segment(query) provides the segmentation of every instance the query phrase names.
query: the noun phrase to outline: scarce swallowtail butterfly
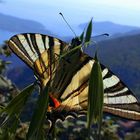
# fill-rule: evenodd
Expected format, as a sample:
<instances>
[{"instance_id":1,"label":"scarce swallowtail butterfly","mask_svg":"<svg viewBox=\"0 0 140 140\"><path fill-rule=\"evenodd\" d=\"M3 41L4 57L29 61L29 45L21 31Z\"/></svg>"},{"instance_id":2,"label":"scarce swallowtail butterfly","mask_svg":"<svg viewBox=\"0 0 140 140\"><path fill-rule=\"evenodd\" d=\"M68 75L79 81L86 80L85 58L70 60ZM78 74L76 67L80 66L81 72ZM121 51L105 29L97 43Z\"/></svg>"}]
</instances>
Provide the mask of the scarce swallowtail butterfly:
<instances>
[{"instance_id":1,"label":"scarce swallowtail butterfly","mask_svg":"<svg viewBox=\"0 0 140 140\"><path fill-rule=\"evenodd\" d=\"M63 59L59 59L59 56L67 52L71 46L64 42L59 39L49 36L41 34L31 33L26 33L24 34L19 34L14 36L8 41L8 45L12 51L30 67L34 71L35 75L40 82L40 87L43 88L50 80L50 74L51 76L51 90L49 94L50 98L50 110L48 113L49 118L55 120L60 119L64 120L67 115L77 116L75 115L80 114L86 113L87 108L88 88L89 74L90 76L91 69L94 64L94 59L81 51L83 50L74 51L71 55L67 55ZM140 105L137 100L135 96L123 82L107 68L101 64L104 89L104 109L103 107L104 112L110 113L121 117L130 119L135 120L140 120Z\"/></svg>"}]
</instances>

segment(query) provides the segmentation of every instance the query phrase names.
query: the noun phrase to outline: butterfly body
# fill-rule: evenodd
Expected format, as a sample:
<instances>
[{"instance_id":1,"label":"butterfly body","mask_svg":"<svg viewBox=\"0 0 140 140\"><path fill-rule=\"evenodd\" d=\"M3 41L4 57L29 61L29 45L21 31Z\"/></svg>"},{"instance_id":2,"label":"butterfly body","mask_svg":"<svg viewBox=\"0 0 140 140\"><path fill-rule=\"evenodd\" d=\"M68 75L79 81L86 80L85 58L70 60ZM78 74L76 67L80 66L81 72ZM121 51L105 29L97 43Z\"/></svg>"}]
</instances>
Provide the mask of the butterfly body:
<instances>
[{"instance_id":1,"label":"butterfly body","mask_svg":"<svg viewBox=\"0 0 140 140\"><path fill-rule=\"evenodd\" d=\"M40 82L40 86L41 88L45 87L48 82L50 82L50 92L49 94L52 105L48 110L48 115L50 119L56 120L60 117L63 121L67 115L77 116L75 114L85 114L87 110L87 105L88 91L89 83L88 85L91 69L95 62L93 58L84 53L80 49L67 53L72 49L71 45L68 44L60 40L46 35L38 34L33 34L28 33L24 34L14 35L9 41L8 44L12 51L30 67L34 71L35 75ZM136 120L140 120L140 105L138 101L134 95L122 81L116 76L107 68L105 66L101 65L102 70L102 74L104 86L104 111L116 115L130 119ZM80 45L80 42L72 42L76 45ZM63 55L63 54L69 53L67 55Z\"/></svg>"}]
</instances>

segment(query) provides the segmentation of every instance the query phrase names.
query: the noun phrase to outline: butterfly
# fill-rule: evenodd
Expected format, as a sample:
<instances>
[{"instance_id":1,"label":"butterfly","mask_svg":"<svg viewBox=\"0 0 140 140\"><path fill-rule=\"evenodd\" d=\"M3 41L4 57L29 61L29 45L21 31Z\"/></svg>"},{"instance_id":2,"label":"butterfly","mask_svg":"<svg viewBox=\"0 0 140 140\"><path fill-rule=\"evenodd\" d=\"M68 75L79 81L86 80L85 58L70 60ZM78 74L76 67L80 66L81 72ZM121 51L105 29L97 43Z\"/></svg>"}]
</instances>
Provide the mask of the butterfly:
<instances>
[{"instance_id":1,"label":"butterfly","mask_svg":"<svg viewBox=\"0 0 140 140\"><path fill-rule=\"evenodd\" d=\"M77 46L80 42L73 40L72 45L64 42L59 39L46 35L35 33L25 33L23 34L19 34L12 37L10 39L8 42L8 45L12 51L30 67L34 72L36 77L40 84L40 88L44 88L49 81L50 83L50 89L49 96L50 98L48 112L48 118L55 120L59 119L63 120L69 115L76 117L78 113L78 115L83 114L87 112L88 92L89 85L88 84L90 73L95 61L94 59L86 54L80 49L74 51L70 54L65 55L61 60L60 56L66 53L73 48L71 46ZM107 68L101 64L102 73L104 88L104 104L103 111L109 113L125 118L130 119L136 120L140 120L140 105L136 97L124 83L114 74Z\"/></svg>"}]
</instances>

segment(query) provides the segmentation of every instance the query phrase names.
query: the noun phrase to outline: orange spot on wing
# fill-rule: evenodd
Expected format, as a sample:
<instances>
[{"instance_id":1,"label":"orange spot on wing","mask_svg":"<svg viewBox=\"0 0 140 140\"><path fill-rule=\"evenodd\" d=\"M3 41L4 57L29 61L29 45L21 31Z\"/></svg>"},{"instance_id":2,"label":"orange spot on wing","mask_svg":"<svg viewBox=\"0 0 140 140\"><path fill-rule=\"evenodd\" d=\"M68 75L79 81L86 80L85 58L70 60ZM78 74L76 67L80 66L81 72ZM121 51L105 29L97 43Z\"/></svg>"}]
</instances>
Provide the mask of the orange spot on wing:
<instances>
[{"instance_id":1,"label":"orange spot on wing","mask_svg":"<svg viewBox=\"0 0 140 140\"><path fill-rule=\"evenodd\" d=\"M56 109L58 107L60 106L60 103L57 99L50 95L50 97L52 100Z\"/></svg>"}]
</instances>

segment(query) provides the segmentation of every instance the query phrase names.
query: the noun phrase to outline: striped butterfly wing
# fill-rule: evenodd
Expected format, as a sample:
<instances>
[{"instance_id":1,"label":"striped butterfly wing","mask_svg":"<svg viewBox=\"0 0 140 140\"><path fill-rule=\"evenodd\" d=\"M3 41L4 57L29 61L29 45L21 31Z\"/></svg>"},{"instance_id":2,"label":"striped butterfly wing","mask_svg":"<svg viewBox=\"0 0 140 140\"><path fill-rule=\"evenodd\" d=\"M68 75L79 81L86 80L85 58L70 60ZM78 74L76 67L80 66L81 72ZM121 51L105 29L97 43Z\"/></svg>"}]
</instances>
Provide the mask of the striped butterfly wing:
<instances>
[{"instance_id":1,"label":"striped butterfly wing","mask_svg":"<svg viewBox=\"0 0 140 140\"><path fill-rule=\"evenodd\" d=\"M102 71L104 86L104 111L122 117L129 119L136 120L140 120L140 102L139 104L138 100L128 87L116 76L110 71L102 65Z\"/></svg>"},{"instance_id":2,"label":"striped butterfly wing","mask_svg":"<svg viewBox=\"0 0 140 140\"><path fill-rule=\"evenodd\" d=\"M58 39L54 38L53 37L40 34L26 33L25 34L21 34L13 36L8 42L8 45L12 51L28 65L35 73L36 77L40 80L41 83L44 87L49 80L50 78L50 74L53 78L56 69L59 63L58 58L60 54L66 51L67 45L67 44Z\"/></svg>"},{"instance_id":3,"label":"striped butterfly wing","mask_svg":"<svg viewBox=\"0 0 140 140\"><path fill-rule=\"evenodd\" d=\"M61 100L61 104L58 108L54 109L50 115L50 119L52 118L56 120L59 118L63 120L67 117L65 116L71 115L75 117L79 115L85 114L87 111L88 89L88 85L90 73L93 65L94 65L94 61L92 58L85 54L81 52L76 52L75 55L78 56L76 60L73 53L73 55L70 60L71 62L70 64L67 64L63 67L58 72L61 76L56 78L57 80L54 84L55 89L52 93L54 98L55 96L60 102ZM102 65L101 64L104 87L104 112L106 112L122 117L129 119L136 120L140 120L140 105L138 101L131 91L129 90L123 82L108 69ZM75 61L75 64L72 62L73 61Z\"/></svg>"},{"instance_id":4,"label":"striped butterfly wing","mask_svg":"<svg viewBox=\"0 0 140 140\"><path fill-rule=\"evenodd\" d=\"M60 102L60 106L52 108L51 112L47 112L50 119L56 120L60 117L63 121L67 115L77 116L77 114L81 114L86 113L87 109L88 85L89 77L91 69L94 64L94 60L92 58L78 50L69 55L66 55L65 58L60 60L61 61L56 61L59 54L66 52L68 45L60 40L49 36L38 34L21 34L13 37L9 40L8 44L14 53L18 56L36 72L36 75L41 82L43 87L50 79L49 78L52 73L54 73L51 86L52 85L50 93L51 97L56 100ZM135 120L140 120L140 106L136 98L132 93L119 78L114 75L113 73L103 66L102 67L102 71L104 86L104 111L110 113L123 117Z\"/></svg>"}]
</instances>

